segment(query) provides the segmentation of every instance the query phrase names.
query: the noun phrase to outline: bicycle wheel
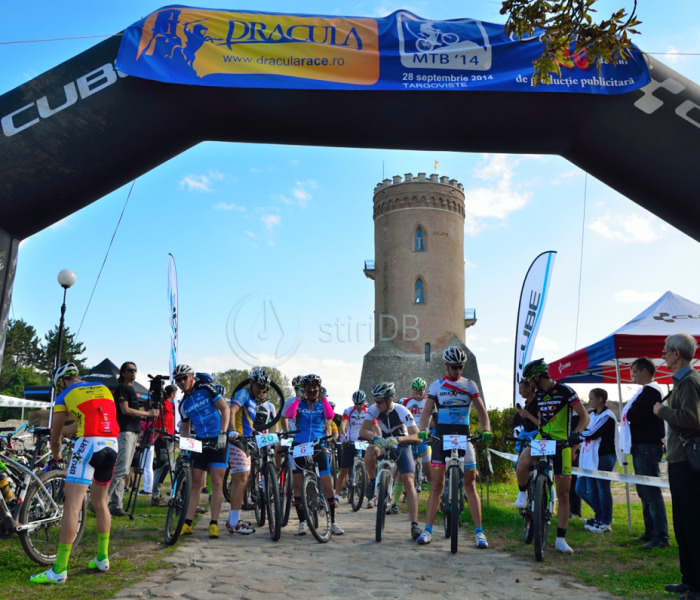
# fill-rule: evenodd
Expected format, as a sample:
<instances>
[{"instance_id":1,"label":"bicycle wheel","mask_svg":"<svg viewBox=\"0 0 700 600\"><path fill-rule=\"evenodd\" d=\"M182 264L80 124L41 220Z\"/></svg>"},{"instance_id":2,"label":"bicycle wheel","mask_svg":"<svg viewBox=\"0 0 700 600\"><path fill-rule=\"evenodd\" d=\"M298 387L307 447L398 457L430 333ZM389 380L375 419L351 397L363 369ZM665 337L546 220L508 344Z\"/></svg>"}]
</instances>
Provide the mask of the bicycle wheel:
<instances>
[{"instance_id":1,"label":"bicycle wheel","mask_svg":"<svg viewBox=\"0 0 700 600\"><path fill-rule=\"evenodd\" d=\"M332 486L335 491L337 483L338 467L338 450L336 444L332 444L328 452L329 456L329 464L331 472L332 480Z\"/></svg>"},{"instance_id":2,"label":"bicycle wheel","mask_svg":"<svg viewBox=\"0 0 700 600\"><path fill-rule=\"evenodd\" d=\"M460 521L460 482L459 471L458 467L452 466L450 469L450 474L449 481L450 485L449 498L450 527L451 551L454 555L458 548L458 537Z\"/></svg>"},{"instance_id":3,"label":"bicycle wheel","mask_svg":"<svg viewBox=\"0 0 700 600\"><path fill-rule=\"evenodd\" d=\"M548 520L549 500L549 493L547 483L547 478L543 475L538 475L535 481L534 500L534 508L532 517L534 530L533 535L535 557L537 561L543 561L545 556L549 518Z\"/></svg>"},{"instance_id":4,"label":"bicycle wheel","mask_svg":"<svg viewBox=\"0 0 700 600\"><path fill-rule=\"evenodd\" d=\"M254 473L252 468L251 470L250 479L253 479L253 485L251 489L251 496L257 525L261 527L265 524L266 517L264 491L264 482L263 474L257 465Z\"/></svg>"},{"instance_id":5,"label":"bicycle wheel","mask_svg":"<svg viewBox=\"0 0 700 600\"><path fill-rule=\"evenodd\" d=\"M377 478L378 491L377 495L376 516L376 521L375 536L376 542L381 542L385 522L387 503L387 497L390 492L389 488L390 478L389 473L385 471L379 474Z\"/></svg>"},{"instance_id":6,"label":"bicycle wheel","mask_svg":"<svg viewBox=\"0 0 700 600\"><path fill-rule=\"evenodd\" d=\"M26 554L33 560L42 565L51 566L55 561L58 548L60 530L63 512L66 470L55 470L44 473L39 476L41 484L32 483L28 489L19 514L19 525L31 525L30 529L19 532L20 542ZM79 514L76 536L73 542L74 547L81 541L86 522L87 500L85 496ZM50 500L51 498L59 507L54 507Z\"/></svg>"},{"instance_id":7,"label":"bicycle wheel","mask_svg":"<svg viewBox=\"0 0 700 600\"><path fill-rule=\"evenodd\" d=\"M354 473L352 485L348 484L348 496L353 511L356 512L362 507L366 483L366 473L364 463L359 461L353 465Z\"/></svg>"},{"instance_id":8,"label":"bicycle wheel","mask_svg":"<svg viewBox=\"0 0 700 600\"><path fill-rule=\"evenodd\" d=\"M446 474L445 481L441 498L440 508L443 514L444 533L446 538L450 539L451 533L451 514L449 498L450 481L449 474Z\"/></svg>"},{"instance_id":9,"label":"bicycle wheel","mask_svg":"<svg viewBox=\"0 0 700 600\"><path fill-rule=\"evenodd\" d=\"M173 545L177 540L184 524L188 508L192 483L189 468L184 468L179 471L176 476L168 503L168 509L166 514L165 531L165 541L166 545Z\"/></svg>"},{"instance_id":10,"label":"bicycle wheel","mask_svg":"<svg viewBox=\"0 0 700 600\"><path fill-rule=\"evenodd\" d=\"M226 502L230 503L230 467L227 466L225 472L223 482L223 495Z\"/></svg>"},{"instance_id":11,"label":"bicycle wheel","mask_svg":"<svg viewBox=\"0 0 700 600\"><path fill-rule=\"evenodd\" d=\"M272 540L275 541L279 540L281 533L281 524L282 518L276 469L272 462L267 462L263 468L264 490L265 503L267 515L269 531Z\"/></svg>"},{"instance_id":12,"label":"bicycle wheel","mask_svg":"<svg viewBox=\"0 0 700 600\"><path fill-rule=\"evenodd\" d=\"M293 496L292 483L292 477L291 466L288 459L285 459L281 467L279 474L279 486L280 502L282 511L281 528L288 524Z\"/></svg>"},{"instance_id":13,"label":"bicycle wheel","mask_svg":"<svg viewBox=\"0 0 700 600\"><path fill-rule=\"evenodd\" d=\"M422 478L423 474L422 467L421 457L417 456L415 459L414 484L417 493L419 494L422 490Z\"/></svg>"},{"instance_id":14,"label":"bicycle wheel","mask_svg":"<svg viewBox=\"0 0 700 600\"><path fill-rule=\"evenodd\" d=\"M532 481L528 482L527 501L527 508L520 511L523 516L523 525L524 529L523 533L524 537L524 543L528 544L532 543L534 532L532 517Z\"/></svg>"},{"instance_id":15,"label":"bicycle wheel","mask_svg":"<svg viewBox=\"0 0 700 600\"><path fill-rule=\"evenodd\" d=\"M308 528L319 543L326 543L330 539L331 533L331 527L330 508L327 500L319 487L319 483L315 476L307 473L304 477L302 488L302 504Z\"/></svg>"}]
</instances>

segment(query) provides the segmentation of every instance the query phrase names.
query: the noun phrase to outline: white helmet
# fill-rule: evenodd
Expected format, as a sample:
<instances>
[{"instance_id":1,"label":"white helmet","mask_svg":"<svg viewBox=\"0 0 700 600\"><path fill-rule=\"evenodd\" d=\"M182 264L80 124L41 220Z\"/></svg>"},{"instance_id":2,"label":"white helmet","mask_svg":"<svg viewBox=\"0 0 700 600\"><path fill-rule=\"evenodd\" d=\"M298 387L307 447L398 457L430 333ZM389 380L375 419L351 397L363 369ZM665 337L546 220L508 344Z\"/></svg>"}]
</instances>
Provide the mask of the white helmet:
<instances>
[{"instance_id":1,"label":"white helmet","mask_svg":"<svg viewBox=\"0 0 700 600\"><path fill-rule=\"evenodd\" d=\"M393 397L395 392L395 384L392 382L381 382L373 387L372 392L373 397L378 398L386 398Z\"/></svg>"},{"instance_id":2,"label":"white helmet","mask_svg":"<svg viewBox=\"0 0 700 600\"><path fill-rule=\"evenodd\" d=\"M462 348L455 346L450 346L444 350L442 357L444 363L449 364L457 364L462 365L466 364L467 360L466 354Z\"/></svg>"},{"instance_id":3,"label":"white helmet","mask_svg":"<svg viewBox=\"0 0 700 600\"><path fill-rule=\"evenodd\" d=\"M55 373L53 378L53 382L54 388L57 388L59 382L63 377L67 377L73 375L79 375L79 371L77 366L71 362L66 362L58 367Z\"/></svg>"},{"instance_id":4,"label":"white helmet","mask_svg":"<svg viewBox=\"0 0 700 600\"><path fill-rule=\"evenodd\" d=\"M173 379L184 376L189 375L194 375L194 370L191 366L184 364L179 364L175 369L173 373Z\"/></svg>"}]
</instances>

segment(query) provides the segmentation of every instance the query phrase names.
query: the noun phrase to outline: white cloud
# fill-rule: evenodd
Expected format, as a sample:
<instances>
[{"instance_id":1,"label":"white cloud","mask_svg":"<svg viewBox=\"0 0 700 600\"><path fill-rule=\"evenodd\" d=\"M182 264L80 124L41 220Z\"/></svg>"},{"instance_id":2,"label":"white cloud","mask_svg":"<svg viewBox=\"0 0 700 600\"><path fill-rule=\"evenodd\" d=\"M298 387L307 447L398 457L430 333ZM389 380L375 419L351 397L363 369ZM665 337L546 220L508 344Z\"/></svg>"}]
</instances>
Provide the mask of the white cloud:
<instances>
[{"instance_id":1,"label":"white cloud","mask_svg":"<svg viewBox=\"0 0 700 600\"><path fill-rule=\"evenodd\" d=\"M486 156L479 166L475 169L474 177L488 182L484 186L465 190L466 213L465 228L466 235L477 235L487 224L486 219L505 220L511 212L521 209L526 205L532 195L528 192L520 192L513 185L513 178L515 167L519 164L519 160L507 155L498 154Z\"/></svg>"},{"instance_id":2,"label":"white cloud","mask_svg":"<svg viewBox=\"0 0 700 600\"><path fill-rule=\"evenodd\" d=\"M647 304L656 300L661 296L661 292L639 292L635 290L622 290L614 294L614 301L617 303L643 303Z\"/></svg>"},{"instance_id":3,"label":"white cloud","mask_svg":"<svg viewBox=\"0 0 700 600\"><path fill-rule=\"evenodd\" d=\"M281 217L278 215L265 215L261 217L261 221L265 224L268 229L272 229L277 226L281 225Z\"/></svg>"},{"instance_id":4,"label":"white cloud","mask_svg":"<svg viewBox=\"0 0 700 600\"><path fill-rule=\"evenodd\" d=\"M247 234L250 238L254 239L257 239L257 235L251 231L247 230L245 232L246 236Z\"/></svg>"},{"instance_id":5,"label":"white cloud","mask_svg":"<svg viewBox=\"0 0 700 600\"><path fill-rule=\"evenodd\" d=\"M592 231L609 239L615 239L624 242L642 242L646 243L655 241L663 236L667 228L661 224L655 223L649 218L636 214L612 214L607 210L604 215L596 218L586 227Z\"/></svg>"},{"instance_id":6,"label":"white cloud","mask_svg":"<svg viewBox=\"0 0 700 600\"><path fill-rule=\"evenodd\" d=\"M242 206L237 205L234 203L230 203L220 202L214 205L214 210L232 211L241 212L246 212L246 208Z\"/></svg>"},{"instance_id":7,"label":"white cloud","mask_svg":"<svg viewBox=\"0 0 700 600\"><path fill-rule=\"evenodd\" d=\"M179 183L180 188L184 188L188 191L207 192L213 191L213 184L224 179L225 175L223 173L216 171L211 171L206 174L189 174L182 178Z\"/></svg>"},{"instance_id":8,"label":"white cloud","mask_svg":"<svg viewBox=\"0 0 700 600\"><path fill-rule=\"evenodd\" d=\"M572 170L571 171L563 172L559 174L557 178L551 181L551 185L560 185L565 183L569 183L580 171Z\"/></svg>"},{"instance_id":9,"label":"white cloud","mask_svg":"<svg viewBox=\"0 0 700 600\"><path fill-rule=\"evenodd\" d=\"M465 270L467 273L471 273L476 269L478 268L477 265L465 259Z\"/></svg>"},{"instance_id":10,"label":"white cloud","mask_svg":"<svg viewBox=\"0 0 700 600\"><path fill-rule=\"evenodd\" d=\"M500 336L502 337L497 337L493 339L493 343L498 344L507 343L511 343L513 342L513 338L504 337Z\"/></svg>"}]
</instances>

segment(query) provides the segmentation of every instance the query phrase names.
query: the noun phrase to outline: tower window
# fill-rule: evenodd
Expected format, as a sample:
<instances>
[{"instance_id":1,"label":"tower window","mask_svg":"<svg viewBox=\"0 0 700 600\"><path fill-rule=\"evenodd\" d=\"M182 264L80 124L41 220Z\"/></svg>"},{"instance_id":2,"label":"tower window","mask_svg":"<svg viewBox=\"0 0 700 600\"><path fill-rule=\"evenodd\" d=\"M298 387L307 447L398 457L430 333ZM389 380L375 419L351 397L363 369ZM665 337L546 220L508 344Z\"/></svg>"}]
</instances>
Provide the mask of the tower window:
<instances>
[{"instance_id":1,"label":"tower window","mask_svg":"<svg viewBox=\"0 0 700 600\"><path fill-rule=\"evenodd\" d=\"M422 252L425 250L424 245L424 235L421 228L417 228L415 236L415 243L414 250L417 252Z\"/></svg>"},{"instance_id":2,"label":"tower window","mask_svg":"<svg viewBox=\"0 0 700 600\"><path fill-rule=\"evenodd\" d=\"M426 343L425 346L425 360L426 362L430 362L430 343Z\"/></svg>"},{"instance_id":3,"label":"tower window","mask_svg":"<svg viewBox=\"0 0 700 600\"><path fill-rule=\"evenodd\" d=\"M417 304L425 304L424 291L424 286L422 280L418 279L415 285L414 302Z\"/></svg>"}]
</instances>

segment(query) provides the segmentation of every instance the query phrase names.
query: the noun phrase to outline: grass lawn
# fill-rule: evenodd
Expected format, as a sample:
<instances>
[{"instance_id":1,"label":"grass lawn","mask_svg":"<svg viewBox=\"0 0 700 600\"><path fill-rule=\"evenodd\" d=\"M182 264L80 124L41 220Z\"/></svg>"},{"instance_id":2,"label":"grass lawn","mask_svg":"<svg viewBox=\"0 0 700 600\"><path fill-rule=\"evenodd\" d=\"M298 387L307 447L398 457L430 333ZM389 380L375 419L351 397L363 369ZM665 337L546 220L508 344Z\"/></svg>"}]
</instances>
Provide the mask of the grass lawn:
<instances>
[{"instance_id":1,"label":"grass lawn","mask_svg":"<svg viewBox=\"0 0 700 600\"><path fill-rule=\"evenodd\" d=\"M96 555L97 543L94 514L89 513L84 535L79 545L71 554L68 570L69 580L68 585L37 586L29 583L29 576L41 572L46 569L28 558L22 549L17 535L0 541L0 570L4 597L59 600L81 598L100 599L113 598L118 591L135 583L157 570L172 568L162 559L172 554L177 545L167 548L163 542L166 508L152 508L149 496L145 500L139 499L135 512L135 517L148 516L131 520L127 517L113 518L110 546L110 570L106 573L97 573L87 568L87 563Z\"/></svg>"},{"instance_id":2,"label":"grass lawn","mask_svg":"<svg viewBox=\"0 0 700 600\"><path fill-rule=\"evenodd\" d=\"M506 551L521 558L532 561L532 568L544 573L560 573L622 597L641 600L663 598L665 584L681 582L678 558L678 550L672 528L670 503L666 503L669 520L670 547L645 551L640 549L644 543L636 540L644 531L642 511L637 494L631 491L631 514L632 532L628 532L627 507L624 502L615 504L612 532L592 533L583 528L583 519L570 519L567 533L567 541L576 553L572 556L565 556L555 552L553 546L556 535L556 517L550 525L548 547L544 562L536 563L532 545L524 545L522 519L513 505L518 486L501 484L490 487L487 507L485 484L480 490L483 498L482 509L484 528L491 548ZM583 518L593 518L593 511L583 502Z\"/></svg>"}]
</instances>

